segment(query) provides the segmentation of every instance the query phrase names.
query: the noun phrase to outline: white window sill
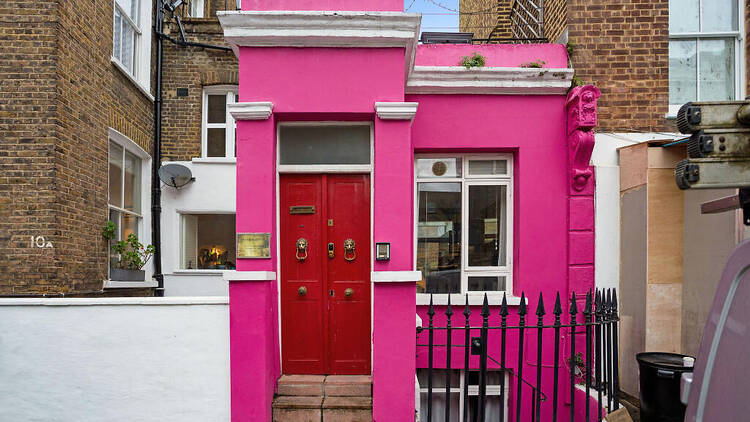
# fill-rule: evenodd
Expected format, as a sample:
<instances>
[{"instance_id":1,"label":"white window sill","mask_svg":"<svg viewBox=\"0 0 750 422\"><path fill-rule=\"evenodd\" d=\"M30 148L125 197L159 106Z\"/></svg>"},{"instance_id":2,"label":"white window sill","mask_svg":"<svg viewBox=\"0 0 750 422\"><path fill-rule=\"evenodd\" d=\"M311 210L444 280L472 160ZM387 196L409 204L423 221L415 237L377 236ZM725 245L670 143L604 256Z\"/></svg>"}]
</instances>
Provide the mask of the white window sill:
<instances>
[{"instance_id":1,"label":"white window sill","mask_svg":"<svg viewBox=\"0 0 750 422\"><path fill-rule=\"evenodd\" d=\"M124 281L108 280L104 280L104 289L109 289L132 288L151 288L158 287L158 282L154 280L140 281Z\"/></svg>"},{"instance_id":2,"label":"white window sill","mask_svg":"<svg viewBox=\"0 0 750 422\"><path fill-rule=\"evenodd\" d=\"M221 277L226 270L216 269L182 269L178 270L174 270L171 275L192 276L200 276L213 275Z\"/></svg>"},{"instance_id":3,"label":"white window sill","mask_svg":"<svg viewBox=\"0 0 750 422\"><path fill-rule=\"evenodd\" d=\"M193 163L200 164L236 164L236 157L201 157L199 158L194 158L190 161Z\"/></svg>"},{"instance_id":4,"label":"white window sill","mask_svg":"<svg viewBox=\"0 0 750 422\"><path fill-rule=\"evenodd\" d=\"M439 294L437 293L432 295L433 305L447 305L448 301L448 296L450 296L452 306L463 306L466 302L466 294ZM469 302L469 306L482 306L484 298L484 292L474 292L468 294ZM488 302L490 306L498 306L502 304L503 292L487 292ZM418 293L416 296L416 302L417 306L427 306L430 302L430 294ZM509 306L519 306L522 298L511 295L506 295L506 301ZM528 297L526 301L528 304Z\"/></svg>"},{"instance_id":5,"label":"white window sill","mask_svg":"<svg viewBox=\"0 0 750 422\"><path fill-rule=\"evenodd\" d=\"M132 74L124 67L118 59L112 56L111 61L115 66L119 70L138 88L140 92L146 96L151 102L156 100L150 92L150 88L146 86L134 78Z\"/></svg>"}]
</instances>

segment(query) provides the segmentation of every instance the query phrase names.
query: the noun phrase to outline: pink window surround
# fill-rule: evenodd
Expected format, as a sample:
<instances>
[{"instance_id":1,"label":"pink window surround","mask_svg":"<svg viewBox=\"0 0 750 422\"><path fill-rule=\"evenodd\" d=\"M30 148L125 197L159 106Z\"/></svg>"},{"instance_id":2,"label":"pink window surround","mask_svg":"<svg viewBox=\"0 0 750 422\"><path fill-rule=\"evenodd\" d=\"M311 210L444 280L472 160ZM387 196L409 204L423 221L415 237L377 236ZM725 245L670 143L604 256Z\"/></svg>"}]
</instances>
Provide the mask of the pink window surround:
<instances>
[{"instance_id":1,"label":"pink window surround","mask_svg":"<svg viewBox=\"0 0 750 422\"><path fill-rule=\"evenodd\" d=\"M281 374L279 337L278 280L241 278L244 271L277 273L276 148L276 125L281 121L374 121L373 218L373 242L391 242L391 261L373 262L373 271L410 271L414 269L414 152L509 152L514 155L513 276L514 294L526 293L533 310L539 292L580 292L593 287L593 174L581 179L588 169L588 138L581 141L580 132L588 132L589 123L570 126L569 110L581 106L575 90L567 103L565 95L476 95L406 94L405 48L239 47L239 102L272 102L273 110L268 119L237 121L237 232L271 233L271 259L237 259L238 280L230 280L230 331L233 421L270 421L271 407L277 378ZM413 320L416 312L426 321L424 307L416 307L415 282L373 283L372 332L373 418L377 421L414 421L414 375L417 367L425 367L424 352L417 350ZM487 57L488 66L514 66L542 58L552 68L567 66L564 45L548 45L418 46L415 66L456 66L461 56L478 50ZM273 3L273 9L300 10L310 6L318 10L361 3L342 0L250 2L243 1L243 10L268 10ZM414 120L385 120L375 115L375 102L418 102ZM358 10L401 10L404 5L389 1L367 1ZM544 371L544 384L551 385L552 372ZM544 297L551 305L554 297ZM552 360L547 352L545 362ZM471 318L479 317L478 309Z\"/></svg>"}]
</instances>

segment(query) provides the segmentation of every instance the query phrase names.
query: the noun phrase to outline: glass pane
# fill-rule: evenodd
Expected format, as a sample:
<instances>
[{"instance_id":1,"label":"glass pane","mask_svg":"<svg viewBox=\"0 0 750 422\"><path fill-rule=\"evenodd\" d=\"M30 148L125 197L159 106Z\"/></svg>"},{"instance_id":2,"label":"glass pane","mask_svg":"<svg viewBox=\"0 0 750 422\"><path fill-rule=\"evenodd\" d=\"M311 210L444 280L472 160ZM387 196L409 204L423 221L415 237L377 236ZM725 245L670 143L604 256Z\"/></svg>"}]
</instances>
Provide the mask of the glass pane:
<instances>
[{"instance_id":1,"label":"glass pane","mask_svg":"<svg viewBox=\"0 0 750 422\"><path fill-rule=\"evenodd\" d=\"M189 0L189 16L192 17L203 17L203 0Z\"/></svg>"},{"instance_id":2,"label":"glass pane","mask_svg":"<svg viewBox=\"0 0 750 422\"><path fill-rule=\"evenodd\" d=\"M115 238L108 241L109 245L108 252L109 257L110 267L115 267L119 259L118 255L111 249L111 245L118 240L121 232L120 225L120 214L118 211L109 209L109 220L115 224Z\"/></svg>"},{"instance_id":3,"label":"glass pane","mask_svg":"<svg viewBox=\"0 0 750 422\"><path fill-rule=\"evenodd\" d=\"M432 411L431 415L433 421L445 421L445 392L433 391L432 398ZM451 414L450 421L459 421L460 403L460 393L450 393L451 405L450 412ZM428 412L428 397L427 393L420 393L420 412L422 421L426 421Z\"/></svg>"},{"instance_id":4,"label":"glass pane","mask_svg":"<svg viewBox=\"0 0 750 422\"><path fill-rule=\"evenodd\" d=\"M135 32L132 26L123 20L122 27L122 53L120 58L119 58L124 67L132 74L134 73L135 51Z\"/></svg>"},{"instance_id":5,"label":"glass pane","mask_svg":"<svg viewBox=\"0 0 750 422\"><path fill-rule=\"evenodd\" d=\"M444 369L433 369L433 388L439 387L444 388L446 385L446 375L447 371ZM428 385L428 370L424 368L417 368L417 376L420 387L420 389L425 389ZM451 388L460 389L460 370L451 370Z\"/></svg>"},{"instance_id":6,"label":"glass pane","mask_svg":"<svg viewBox=\"0 0 750 422\"><path fill-rule=\"evenodd\" d=\"M703 0L701 6L702 22L701 32L722 31L730 31L737 30L738 23L737 14L737 0Z\"/></svg>"},{"instance_id":7,"label":"glass pane","mask_svg":"<svg viewBox=\"0 0 750 422\"><path fill-rule=\"evenodd\" d=\"M182 266L187 269L212 269L231 270L235 269L236 246L235 241L235 224L236 220L234 214L185 214L183 220L182 249L183 253Z\"/></svg>"},{"instance_id":8,"label":"glass pane","mask_svg":"<svg viewBox=\"0 0 750 422\"><path fill-rule=\"evenodd\" d=\"M207 157L226 157L226 143L225 128L208 128L207 131Z\"/></svg>"},{"instance_id":9,"label":"glass pane","mask_svg":"<svg viewBox=\"0 0 750 422\"><path fill-rule=\"evenodd\" d=\"M220 95L208 95L207 123L226 123L226 97L225 93Z\"/></svg>"},{"instance_id":10,"label":"glass pane","mask_svg":"<svg viewBox=\"0 0 750 422\"><path fill-rule=\"evenodd\" d=\"M461 277L461 183L418 183L418 226L417 269L422 271L424 280L417 283L417 293L460 293Z\"/></svg>"},{"instance_id":11,"label":"glass pane","mask_svg":"<svg viewBox=\"0 0 750 422\"><path fill-rule=\"evenodd\" d=\"M474 185L469 187L469 225L468 266L504 266L506 262L506 186L496 185Z\"/></svg>"},{"instance_id":12,"label":"glass pane","mask_svg":"<svg viewBox=\"0 0 750 422\"><path fill-rule=\"evenodd\" d=\"M506 175L508 171L507 160L469 160L469 170L468 168L469 175Z\"/></svg>"},{"instance_id":13,"label":"glass pane","mask_svg":"<svg viewBox=\"0 0 750 422\"><path fill-rule=\"evenodd\" d=\"M430 178L434 177L451 178L461 177L461 158L442 158L421 158L417 159L417 176L421 178Z\"/></svg>"},{"instance_id":14,"label":"glass pane","mask_svg":"<svg viewBox=\"0 0 750 422\"><path fill-rule=\"evenodd\" d=\"M141 179L141 162L139 158L132 154L126 151L125 153L124 190L124 203L123 208L137 213L141 213L141 195L140 191Z\"/></svg>"},{"instance_id":15,"label":"glass pane","mask_svg":"<svg viewBox=\"0 0 750 422\"><path fill-rule=\"evenodd\" d=\"M138 222L139 218L131 214L123 213L121 215L122 224L121 231L121 239L126 240L129 235L132 234L138 235Z\"/></svg>"},{"instance_id":16,"label":"glass pane","mask_svg":"<svg viewBox=\"0 0 750 422\"><path fill-rule=\"evenodd\" d=\"M733 100L735 97L735 82L734 43L733 39L705 39L699 41L700 67L699 77L700 83L700 101L718 101Z\"/></svg>"},{"instance_id":17,"label":"glass pane","mask_svg":"<svg viewBox=\"0 0 750 422\"><path fill-rule=\"evenodd\" d=\"M670 40L669 45L669 100L670 104L683 104L697 99L696 62L696 40Z\"/></svg>"},{"instance_id":18,"label":"glass pane","mask_svg":"<svg viewBox=\"0 0 750 422\"><path fill-rule=\"evenodd\" d=\"M123 148L116 143L110 142L109 147L109 204L119 207L122 207L122 170Z\"/></svg>"},{"instance_id":19,"label":"glass pane","mask_svg":"<svg viewBox=\"0 0 750 422\"><path fill-rule=\"evenodd\" d=\"M500 420L500 412L504 410L502 401L503 397L499 396L487 395L485 403L485 420L490 421ZM468 420L475 420L474 415L478 409L479 402L478 400L478 396L471 395L469 398L469 416Z\"/></svg>"},{"instance_id":20,"label":"glass pane","mask_svg":"<svg viewBox=\"0 0 750 422\"><path fill-rule=\"evenodd\" d=\"M122 61L121 51L122 39L122 17L118 9L115 9L114 19L113 52L114 57L121 61Z\"/></svg>"},{"instance_id":21,"label":"glass pane","mask_svg":"<svg viewBox=\"0 0 750 422\"><path fill-rule=\"evenodd\" d=\"M473 277L468 277L468 291L505 291L505 277L499 276L475 276Z\"/></svg>"},{"instance_id":22,"label":"glass pane","mask_svg":"<svg viewBox=\"0 0 750 422\"><path fill-rule=\"evenodd\" d=\"M117 0L117 4L122 8L134 22L138 23L138 0Z\"/></svg>"},{"instance_id":23,"label":"glass pane","mask_svg":"<svg viewBox=\"0 0 750 422\"><path fill-rule=\"evenodd\" d=\"M280 164L298 165L331 164L370 164L370 127L361 125L355 126L281 126L280 131Z\"/></svg>"},{"instance_id":24,"label":"glass pane","mask_svg":"<svg viewBox=\"0 0 750 422\"><path fill-rule=\"evenodd\" d=\"M699 32L699 21L698 17L699 7L699 0L669 0L669 33Z\"/></svg>"}]
</instances>

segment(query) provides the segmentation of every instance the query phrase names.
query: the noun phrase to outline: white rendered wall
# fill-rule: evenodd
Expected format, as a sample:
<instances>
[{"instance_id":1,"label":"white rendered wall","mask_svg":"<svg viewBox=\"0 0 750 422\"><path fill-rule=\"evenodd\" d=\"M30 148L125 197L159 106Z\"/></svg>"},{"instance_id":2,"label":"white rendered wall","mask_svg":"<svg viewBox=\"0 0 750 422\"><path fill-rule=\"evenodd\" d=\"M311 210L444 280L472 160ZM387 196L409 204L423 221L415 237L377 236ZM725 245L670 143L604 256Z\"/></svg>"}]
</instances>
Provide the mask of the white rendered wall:
<instances>
[{"instance_id":1,"label":"white rendered wall","mask_svg":"<svg viewBox=\"0 0 750 422\"><path fill-rule=\"evenodd\" d=\"M125 422L208 421L230 421L230 386L228 298L78 298L48 299L0 299L0 421L84 422L89 421Z\"/></svg>"},{"instance_id":2,"label":"white rendered wall","mask_svg":"<svg viewBox=\"0 0 750 422\"><path fill-rule=\"evenodd\" d=\"M595 196L595 284L597 288L618 288L620 273L620 176L618 148L646 141L681 138L681 135L673 134L649 133L596 133L594 150L592 154L591 163L595 168L596 181Z\"/></svg>"},{"instance_id":3,"label":"white rendered wall","mask_svg":"<svg viewBox=\"0 0 750 422\"><path fill-rule=\"evenodd\" d=\"M222 277L220 270L180 270L180 263L180 217L180 213L193 214L206 213L210 214L223 213L234 214L236 209L236 164L234 159L217 158L216 159L207 158L184 162L164 162L163 164L175 163L184 165L191 169L195 181L179 189L173 188L162 184L162 248L165 296L228 296L228 284Z\"/></svg>"}]
</instances>

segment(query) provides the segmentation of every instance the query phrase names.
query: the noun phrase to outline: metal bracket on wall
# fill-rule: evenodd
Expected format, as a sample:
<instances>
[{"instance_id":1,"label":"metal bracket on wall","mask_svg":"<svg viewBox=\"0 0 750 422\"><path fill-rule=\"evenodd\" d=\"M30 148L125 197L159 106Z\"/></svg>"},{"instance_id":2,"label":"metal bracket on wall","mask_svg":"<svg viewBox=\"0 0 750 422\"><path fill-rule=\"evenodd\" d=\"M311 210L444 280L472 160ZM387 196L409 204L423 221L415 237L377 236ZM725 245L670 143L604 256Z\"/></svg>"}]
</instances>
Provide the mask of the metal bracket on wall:
<instances>
[{"instance_id":1,"label":"metal bracket on wall","mask_svg":"<svg viewBox=\"0 0 750 422\"><path fill-rule=\"evenodd\" d=\"M739 209L743 209L743 221L745 225L750 226L750 188L740 188L738 194L706 202L701 205L701 214L711 214L724 212Z\"/></svg>"}]
</instances>

